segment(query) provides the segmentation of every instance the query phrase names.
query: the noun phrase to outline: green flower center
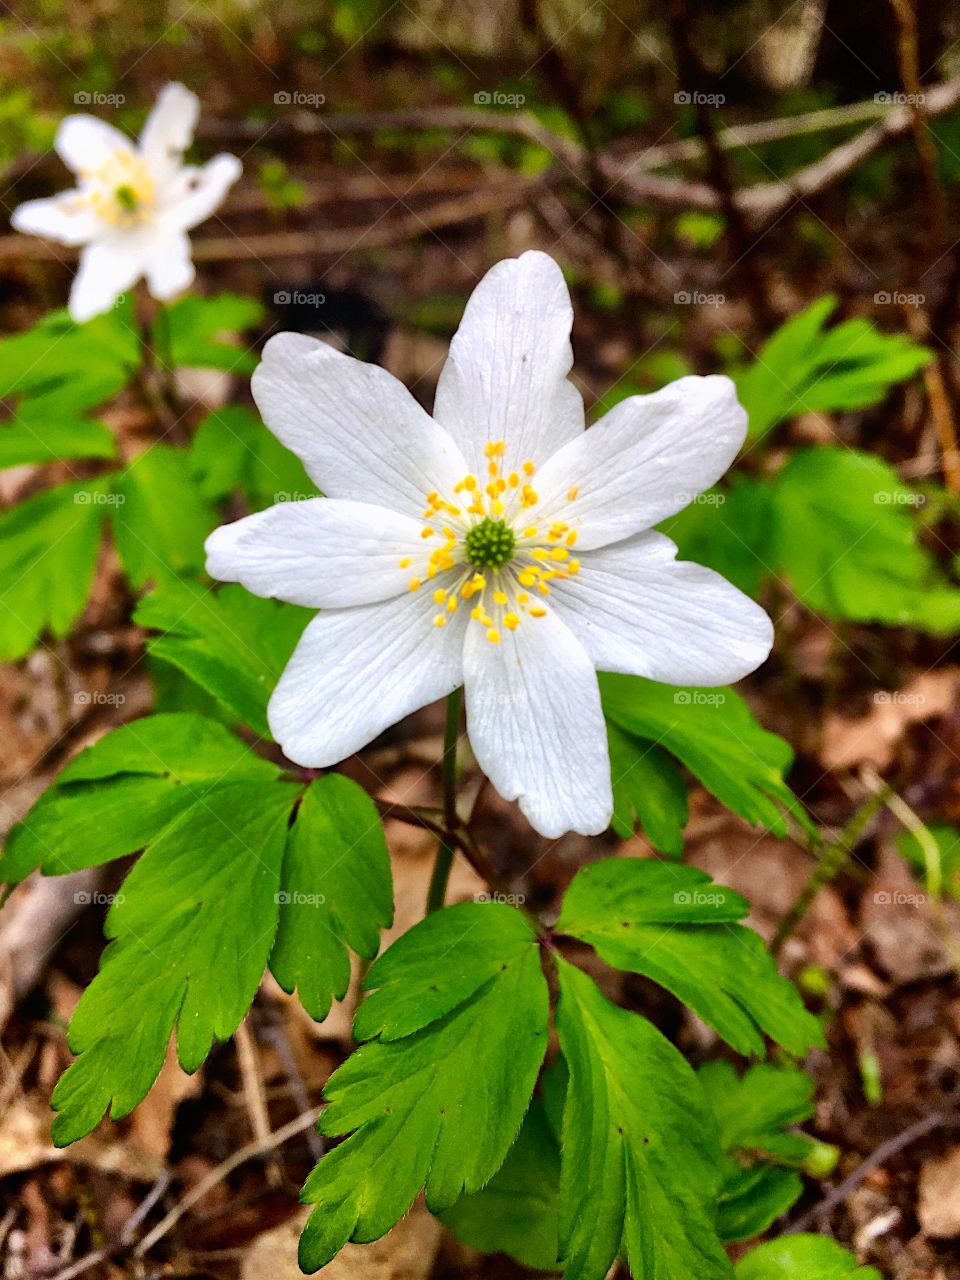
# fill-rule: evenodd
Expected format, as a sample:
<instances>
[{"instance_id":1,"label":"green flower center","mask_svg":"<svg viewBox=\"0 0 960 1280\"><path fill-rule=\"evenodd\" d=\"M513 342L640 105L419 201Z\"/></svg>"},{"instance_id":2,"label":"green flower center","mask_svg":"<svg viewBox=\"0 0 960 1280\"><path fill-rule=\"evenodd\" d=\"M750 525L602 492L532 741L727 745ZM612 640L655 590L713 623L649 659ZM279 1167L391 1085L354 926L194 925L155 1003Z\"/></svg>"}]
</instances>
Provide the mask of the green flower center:
<instances>
[{"instance_id":1,"label":"green flower center","mask_svg":"<svg viewBox=\"0 0 960 1280\"><path fill-rule=\"evenodd\" d=\"M516 547L516 541L514 533L504 520L486 517L469 531L465 540L466 556L469 563L477 568L499 569L512 560Z\"/></svg>"},{"instance_id":2,"label":"green flower center","mask_svg":"<svg viewBox=\"0 0 960 1280\"><path fill-rule=\"evenodd\" d=\"M139 201L138 194L132 185L128 184L122 184L117 186L114 192L114 196L119 206L126 212L134 212L138 209Z\"/></svg>"}]
</instances>

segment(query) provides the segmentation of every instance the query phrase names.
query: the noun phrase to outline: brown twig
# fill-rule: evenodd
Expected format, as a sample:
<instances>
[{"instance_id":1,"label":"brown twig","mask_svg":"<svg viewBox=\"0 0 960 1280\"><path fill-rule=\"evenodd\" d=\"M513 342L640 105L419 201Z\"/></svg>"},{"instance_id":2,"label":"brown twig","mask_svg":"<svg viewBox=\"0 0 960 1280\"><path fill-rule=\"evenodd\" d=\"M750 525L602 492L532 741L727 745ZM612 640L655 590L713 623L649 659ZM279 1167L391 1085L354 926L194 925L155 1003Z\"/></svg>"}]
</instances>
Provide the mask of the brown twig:
<instances>
[{"instance_id":1,"label":"brown twig","mask_svg":"<svg viewBox=\"0 0 960 1280\"><path fill-rule=\"evenodd\" d=\"M936 149L925 118L924 105L925 96L920 82L917 19L915 0L889 0L898 24L897 57L901 80L908 99L907 104L910 116L910 127L913 133L926 191L931 241L930 258L938 257L947 239L946 201L938 176Z\"/></svg>"}]
</instances>

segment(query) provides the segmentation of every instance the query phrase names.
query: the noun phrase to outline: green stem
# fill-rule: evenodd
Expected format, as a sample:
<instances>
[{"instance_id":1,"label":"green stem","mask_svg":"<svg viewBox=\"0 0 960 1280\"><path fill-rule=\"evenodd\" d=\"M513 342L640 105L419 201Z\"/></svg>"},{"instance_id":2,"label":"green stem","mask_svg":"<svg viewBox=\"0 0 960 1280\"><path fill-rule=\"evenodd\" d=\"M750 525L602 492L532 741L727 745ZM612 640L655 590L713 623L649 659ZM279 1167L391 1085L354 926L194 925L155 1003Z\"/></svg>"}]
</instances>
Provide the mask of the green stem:
<instances>
[{"instance_id":1,"label":"green stem","mask_svg":"<svg viewBox=\"0 0 960 1280\"><path fill-rule=\"evenodd\" d=\"M819 892L831 882L844 866L854 851L874 817L885 805L891 793L890 785L884 784L881 789L871 794L852 816L835 841L824 849L819 861L803 889L782 921L771 943L771 950L774 955L778 954L784 943L804 917Z\"/></svg>"},{"instance_id":2,"label":"green stem","mask_svg":"<svg viewBox=\"0 0 960 1280\"><path fill-rule=\"evenodd\" d=\"M456 806L456 762L463 689L458 689L449 695L447 700L442 765L443 811L445 832L439 838L437 853L428 891L426 909L428 914L440 909L443 905L455 850L453 834L458 825Z\"/></svg>"}]
</instances>

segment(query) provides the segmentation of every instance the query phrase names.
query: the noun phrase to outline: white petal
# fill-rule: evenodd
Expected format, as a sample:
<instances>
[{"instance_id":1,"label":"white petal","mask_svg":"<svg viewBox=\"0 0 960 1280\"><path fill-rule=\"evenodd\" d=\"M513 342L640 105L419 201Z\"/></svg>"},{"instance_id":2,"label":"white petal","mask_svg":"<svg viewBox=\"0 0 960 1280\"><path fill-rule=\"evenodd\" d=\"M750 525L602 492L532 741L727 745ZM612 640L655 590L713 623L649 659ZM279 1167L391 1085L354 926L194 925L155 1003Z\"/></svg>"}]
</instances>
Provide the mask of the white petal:
<instances>
[{"instance_id":1,"label":"white petal","mask_svg":"<svg viewBox=\"0 0 960 1280\"><path fill-rule=\"evenodd\" d=\"M559 448L584 432L584 413L581 395L567 377L573 361L570 339L573 314L569 295L562 273L552 258L539 251L528 251L519 258L501 261L484 276L469 300L439 380L434 411L436 419L452 434L475 473L485 473L483 446L488 441L506 440L505 471L509 472L529 458L538 466Z\"/></svg>"},{"instance_id":2,"label":"white petal","mask_svg":"<svg viewBox=\"0 0 960 1280\"><path fill-rule=\"evenodd\" d=\"M149 290L153 297L164 301L174 297L190 286L195 275L189 238L183 233L166 234L158 239L155 248L146 264L146 274Z\"/></svg>"},{"instance_id":3,"label":"white petal","mask_svg":"<svg viewBox=\"0 0 960 1280\"><path fill-rule=\"evenodd\" d=\"M80 245L86 243L94 237L100 227L98 220L77 191L69 191L50 198L27 201L16 208L11 217L11 224L17 231L46 237L67 245Z\"/></svg>"},{"instance_id":4,"label":"white petal","mask_svg":"<svg viewBox=\"0 0 960 1280\"><path fill-rule=\"evenodd\" d=\"M253 593L313 608L337 608L367 604L406 592L414 571L400 569L397 560L408 556L423 561L422 521L369 504L323 498L282 503L215 530L206 541L207 571L213 578L241 583Z\"/></svg>"},{"instance_id":5,"label":"white petal","mask_svg":"<svg viewBox=\"0 0 960 1280\"><path fill-rule=\"evenodd\" d=\"M768 656L773 640L773 625L763 609L714 571L698 564L676 560L677 548L670 539L653 531L580 556L581 570L574 578L554 580L551 601L600 670L644 676L663 683L714 686L735 682L759 666Z\"/></svg>"},{"instance_id":6,"label":"white petal","mask_svg":"<svg viewBox=\"0 0 960 1280\"><path fill-rule=\"evenodd\" d=\"M328 767L355 753L405 716L455 690L462 682L463 633L470 620L466 610L460 610L442 630L431 623L437 610L427 589L420 589L373 605L320 613L306 629L270 700L267 714L272 734L289 758L306 767Z\"/></svg>"},{"instance_id":7,"label":"white petal","mask_svg":"<svg viewBox=\"0 0 960 1280\"><path fill-rule=\"evenodd\" d=\"M140 241L125 242L120 236L107 241L91 244L82 251L77 275L74 280L69 299L69 313L76 323L81 323L111 308L122 293L133 286L143 273L144 261L143 247Z\"/></svg>"},{"instance_id":8,"label":"white petal","mask_svg":"<svg viewBox=\"0 0 960 1280\"><path fill-rule=\"evenodd\" d=\"M477 761L499 793L509 800L516 799L534 829L551 838L571 830L590 835L606 830L613 811L606 731L594 667L583 647L552 609L543 619L526 618L514 632L504 631L499 645L488 642L483 627L473 622L468 629L464 653L464 674L469 735Z\"/></svg>"},{"instance_id":9,"label":"white petal","mask_svg":"<svg viewBox=\"0 0 960 1280\"><path fill-rule=\"evenodd\" d=\"M541 500L533 519L561 518L579 531L579 548L597 547L635 534L684 508L720 478L733 462L745 438L748 420L729 377L683 377L652 395L631 397L619 403L595 425L555 455L535 477L534 486ZM566 494L575 487L579 496L569 502Z\"/></svg>"},{"instance_id":10,"label":"white petal","mask_svg":"<svg viewBox=\"0 0 960 1280\"><path fill-rule=\"evenodd\" d=\"M283 333L270 339L263 350L263 361L252 376L252 392L268 428L290 449L300 457L313 481L328 496L366 501L421 517L426 494L434 490L452 496L453 487L466 473L465 461L450 436L427 415L403 384L385 370L341 354L319 340L301 334Z\"/></svg>"},{"instance_id":11,"label":"white petal","mask_svg":"<svg viewBox=\"0 0 960 1280\"><path fill-rule=\"evenodd\" d=\"M95 117L87 115L73 115L65 118L59 126L54 143L56 151L71 170L76 173L97 168L118 152L132 153L134 149L130 139L114 127Z\"/></svg>"},{"instance_id":12,"label":"white petal","mask_svg":"<svg viewBox=\"0 0 960 1280\"><path fill-rule=\"evenodd\" d=\"M201 167L190 167L180 170L173 184L163 196L165 206L162 212L164 226L183 231L191 229L210 217L223 201L229 189L242 174L242 164L238 158L223 152Z\"/></svg>"},{"instance_id":13,"label":"white petal","mask_svg":"<svg viewBox=\"0 0 960 1280\"><path fill-rule=\"evenodd\" d=\"M199 99L182 84L174 82L168 84L162 89L141 133L139 143L140 153L147 162L156 180L163 182L173 175L179 167L182 155L192 141L199 114Z\"/></svg>"}]
</instances>

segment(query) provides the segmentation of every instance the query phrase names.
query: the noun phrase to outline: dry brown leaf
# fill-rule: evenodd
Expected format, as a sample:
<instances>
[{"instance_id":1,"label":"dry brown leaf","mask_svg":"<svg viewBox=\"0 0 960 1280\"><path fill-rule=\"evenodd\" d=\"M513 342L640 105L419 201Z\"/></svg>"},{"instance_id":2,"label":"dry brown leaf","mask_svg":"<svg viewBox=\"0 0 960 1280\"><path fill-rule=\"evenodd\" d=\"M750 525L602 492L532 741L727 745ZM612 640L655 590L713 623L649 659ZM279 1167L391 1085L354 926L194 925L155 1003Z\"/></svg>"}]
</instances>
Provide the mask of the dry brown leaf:
<instances>
[{"instance_id":1,"label":"dry brown leaf","mask_svg":"<svg viewBox=\"0 0 960 1280\"><path fill-rule=\"evenodd\" d=\"M921 1169L918 1191L917 1215L925 1235L934 1238L950 1238L960 1235L960 1146L956 1146L942 1158L927 1161Z\"/></svg>"},{"instance_id":2,"label":"dry brown leaf","mask_svg":"<svg viewBox=\"0 0 960 1280\"><path fill-rule=\"evenodd\" d=\"M421 1203L417 1203L411 1212L380 1240L367 1245L348 1244L323 1272L325 1280L425 1280L430 1273L438 1250L441 1228ZM278 1227L264 1233L256 1239L244 1259L241 1269L241 1280L303 1280L297 1262L297 1242L311 1210L305 1209Z\"/></svg>"},{"instance_id":3,"label":"dry brown leaf","mask_svg":"<svg viewBox=\"0 0 960 1280\"><path fill-rule=\"evenodd\" d=\"M840 715L828 716L824 724L819 755L823 765L830 769L844 769L868 762L882 771L893 762L898 742L911 725L945 715L955 707L960 689L960 668L952 667L923 673L899 691L881 690L874 693L872 706L867 715L854 719Z\"/></svg>"}]
</instances>

